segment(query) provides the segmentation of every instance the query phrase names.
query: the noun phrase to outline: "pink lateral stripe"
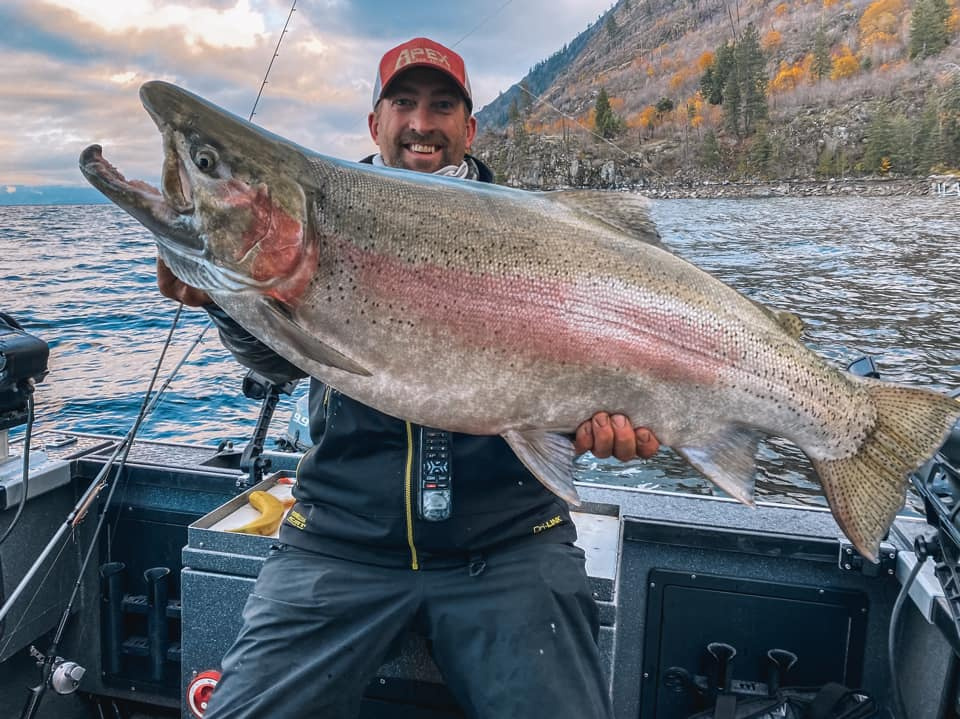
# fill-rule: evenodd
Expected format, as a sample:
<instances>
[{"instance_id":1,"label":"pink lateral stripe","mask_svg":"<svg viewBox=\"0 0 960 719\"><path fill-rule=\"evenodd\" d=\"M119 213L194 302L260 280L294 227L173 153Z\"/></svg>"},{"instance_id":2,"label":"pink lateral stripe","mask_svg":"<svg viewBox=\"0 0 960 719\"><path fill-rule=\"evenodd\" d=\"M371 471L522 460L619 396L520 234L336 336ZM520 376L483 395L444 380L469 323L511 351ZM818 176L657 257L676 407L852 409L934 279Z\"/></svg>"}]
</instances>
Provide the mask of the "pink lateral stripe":
<instances>
[{"instance_id":1,"label":"pink lateral stripe","mask_svg":"<svg viewBox=\"0 0 960 719\"><path fill-rule=\"evenodd\" d=\"M499 276L481 275L464 270L447 268L431 263L411 264L400 259L364 251L343 242L344 259L357 268L358 291L382 306L392 305L397 316L440 330L466 347L478 350L500 350L537 361L644 372L663 380L713 383L723 367L704 351L705 335L696 317L676 316L650 295L612 278L602 289L590 282L515 274Z\"/></svg>"}]
</instances>

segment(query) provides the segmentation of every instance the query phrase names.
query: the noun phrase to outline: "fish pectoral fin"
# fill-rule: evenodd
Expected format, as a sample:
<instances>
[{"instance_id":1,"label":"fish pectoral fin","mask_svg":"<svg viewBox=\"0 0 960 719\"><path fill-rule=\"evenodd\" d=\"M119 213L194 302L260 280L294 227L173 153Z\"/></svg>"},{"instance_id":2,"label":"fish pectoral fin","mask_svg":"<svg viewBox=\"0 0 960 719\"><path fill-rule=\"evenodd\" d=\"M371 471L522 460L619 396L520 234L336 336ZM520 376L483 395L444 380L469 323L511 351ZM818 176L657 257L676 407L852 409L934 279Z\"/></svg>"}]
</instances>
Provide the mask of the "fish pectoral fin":
<instances>
[{"instance_id":1,"label":"fish pectoral fin","mask_svg":"<svg viewBox=\"0 0 960 719\"><path fill-rule=\"evenodd\" d=\"M673 447L674 451L682 457L726 493L735 499L749 506L754 506L754 489L756 465L755 459L762 434L758 431L735 425L731 425L715 435L704 445L693 447Z\"/></svg>"},{"instance_id":2,"label":"fish pectoral fin","mask_svg":"<svg viewBox=\"0 0 960 719\"><path fill-rule=\"evenodd\" d=\"M591 190L560 190L544 193L544 196L565 206L577 213L628 235L633 238L665 250L660 235L649 212L650 203L644 196L626 193Z\"/></svg>"},{"instance_id":3,"label":"fish pectoral fin","mask_svg":"<svg viewBox=\"0 0 960 719\"><path fill-rule=\"evenodd\" d=\"M519 431L509 430L501 435L519 459L542 484L555 494L573 506L580 506L581 501L573 482L574 460L574 445L568 437L557 433L540 430Z\"/></svg>"},{"instance_id":4,"label":"fish pectoral fin","mask_svg":"<svg viewBox=\"0 0 960 719\"><path fill-rule=\"evenodd\" d=\"M367 377L372 376L371 372L345 355L314 337L311 333L297 323L286 306L279 302L271 299L261 304L264 314L268 315L268 320L279 326L290 330L286 334L286 341L295 350L321 364L353 374Z\"/></svg>"}]
</instances>

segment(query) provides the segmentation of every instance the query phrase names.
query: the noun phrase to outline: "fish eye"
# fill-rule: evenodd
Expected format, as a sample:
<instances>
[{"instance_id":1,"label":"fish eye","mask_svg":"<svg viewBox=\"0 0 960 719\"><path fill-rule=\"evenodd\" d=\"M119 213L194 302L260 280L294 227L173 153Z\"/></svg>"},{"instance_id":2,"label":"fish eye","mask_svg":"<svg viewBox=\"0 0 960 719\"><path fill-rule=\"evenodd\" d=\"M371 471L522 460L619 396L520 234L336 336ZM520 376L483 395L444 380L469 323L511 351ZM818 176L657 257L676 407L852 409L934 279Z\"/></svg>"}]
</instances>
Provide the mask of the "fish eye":
<instances>
[{"instance_id":1,"label":"fish eye","mask_svg":"<svg viewBox=\"0 0 960 719\"><path fill-rule=\"evenodd\" d=\"M192 158L196 166L204 173L209 173L214 170L218 163L219 157L217 152L212 147L204 146L197 149L193 152Z\"/></svg>"}]
</instances>

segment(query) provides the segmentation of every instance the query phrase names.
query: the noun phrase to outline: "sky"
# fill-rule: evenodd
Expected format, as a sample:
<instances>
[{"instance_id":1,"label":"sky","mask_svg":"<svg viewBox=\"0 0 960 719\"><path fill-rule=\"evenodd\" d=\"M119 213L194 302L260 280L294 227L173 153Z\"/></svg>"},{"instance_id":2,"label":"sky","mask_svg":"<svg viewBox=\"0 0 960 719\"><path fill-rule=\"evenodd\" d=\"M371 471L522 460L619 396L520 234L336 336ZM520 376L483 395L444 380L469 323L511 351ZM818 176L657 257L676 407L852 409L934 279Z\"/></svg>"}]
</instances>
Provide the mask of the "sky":
<instances>
[{"instance_id":1,"label":"sky","mask_svg":"<svg viewBox=\"0 0 960 719\"><path fill-rule=\"evenodd\" d=\"M161 169L160 135L138 101L138 88L145 80L160 79L178 84L243 117L248 117L290 11L291 0L220 0L167 2L147 0L0 0L0 181L0 192L13 193L25 185L86 185L76 166L79 154L88 144L101 143L105 156L128 177L155 181ZM473 89L475 109L480 109L592 23L612 4L612 0L421 0L406 3L384 0L299 0L280 46L253 121L314 151L355 160L374 150L366 125L376 65L384 51L412 37L425 35L453 48L465 58Z\"/></svg>"}]
</instances>

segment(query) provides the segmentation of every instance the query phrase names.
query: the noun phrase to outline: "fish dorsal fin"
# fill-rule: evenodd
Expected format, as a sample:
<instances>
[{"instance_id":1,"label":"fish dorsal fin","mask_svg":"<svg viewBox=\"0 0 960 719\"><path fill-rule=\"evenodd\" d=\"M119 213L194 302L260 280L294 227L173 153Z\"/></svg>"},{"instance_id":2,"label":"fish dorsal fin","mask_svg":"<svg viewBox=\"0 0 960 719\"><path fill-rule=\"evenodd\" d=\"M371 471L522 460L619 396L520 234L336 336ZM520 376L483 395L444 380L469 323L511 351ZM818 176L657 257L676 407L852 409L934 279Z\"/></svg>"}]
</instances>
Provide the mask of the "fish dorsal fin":
<instances>
[{"instance_id":1,"label":"fish dorsal fin","mask_svg":"<svg viewBox=\"0 0 960 719\"><path fill-rule=\"evenodd\" d=\"M727 494L741 502L750 506L754 506L754 486L756 466L755 460L761 436L760 432L736 425L730 425L699 446L673 447L674 451L687 461Z\"/></svg>"},{"instance_id":2,"label":"fish dorsal fin","mask_svg":"<svg viewBox=\"0 0 960 719\"><path fill-rule=\"evenodd\" d=\"M660 235L650 215L649 209L650 204L648 199L640 195L631 193L593 190L560 190L543 193L544 197L563 205L580 215L612 228L631 237L662 249L666 249L662 244Z\"/></svg>"},{"instance_id":3,"label":"fish dorsal fin","mask_svg":"<svg viewBox=\"0 0 960 719\"><path fill-rule=\"evenodd\" d=\"M572 505L580 507L581 501L573 482L574 460L575 455L573 444L569 438L557 433L540 430L519 431L509 430L502 435L518 458L539 481L552 492Z\"/></svg>"},{"instance_id":4,"label":"fish dorsal fin","mask_svg":"<svg viewBox=\"0 0 960 719\"><path fill-rule=\"evenodd\" d=\"M319 363L352 374L362 376L372 376L371 372L337 350L319 340L296 322L285 305L275 300L269 299L259 304L268 322L275 328L290 330L283 333L286 343L301 355ZM310 368L301 368L308 372Z\"/></svg>"}]
</instances>

